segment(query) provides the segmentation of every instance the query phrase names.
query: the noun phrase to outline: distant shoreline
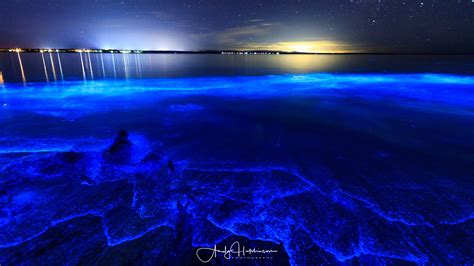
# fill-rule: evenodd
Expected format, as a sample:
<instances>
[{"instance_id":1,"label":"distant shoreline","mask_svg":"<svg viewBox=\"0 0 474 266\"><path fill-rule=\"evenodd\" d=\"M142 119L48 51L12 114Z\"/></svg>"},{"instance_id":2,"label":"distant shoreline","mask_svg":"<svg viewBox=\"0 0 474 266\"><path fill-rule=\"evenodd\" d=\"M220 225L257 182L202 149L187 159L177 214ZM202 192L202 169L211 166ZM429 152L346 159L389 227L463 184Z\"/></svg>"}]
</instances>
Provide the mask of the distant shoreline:
<instances>
[{"instance_id":1,"label":"distant shoreline","mask_svg":"<svg viewBox=\"0 0 474 266\"><path fill-rule=\"evenodd\" d=\"M431 53L409 52L400 53L392 52L362 52L340 53L316 52L296 52L265 50L203 50L191 51L183 50L133 50L111 49L51 49L29 48L0 48L0 53L16 52L29 53L52 53L50 52L59 53L106 53L129 54L210 54L233 55L474 55L474 53Z\"/></svg>"}]
</instances>

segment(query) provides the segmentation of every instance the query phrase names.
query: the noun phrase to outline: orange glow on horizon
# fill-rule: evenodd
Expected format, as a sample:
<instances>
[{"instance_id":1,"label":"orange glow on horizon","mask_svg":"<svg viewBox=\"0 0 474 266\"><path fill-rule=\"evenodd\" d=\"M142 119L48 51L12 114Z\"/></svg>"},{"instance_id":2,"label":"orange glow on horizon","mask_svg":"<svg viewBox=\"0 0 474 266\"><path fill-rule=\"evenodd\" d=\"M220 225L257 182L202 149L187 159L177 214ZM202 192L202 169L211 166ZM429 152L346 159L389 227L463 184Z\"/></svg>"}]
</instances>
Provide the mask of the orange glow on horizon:
<instances>
[{"instance_id":1,"label":"orange glow on horizon","mask_svg":"<svg viewBox=\"0 0 474 266\"><path fill-rule=\"evenodd\" d=\"M244 48L246 49L255 50L269 50L276 51L293 52L316 53L343 53L360 52L364 50L358 49L348 44L342 42L330 41L309 41L293 42L289 41L289 42L263 43L258 43L250 44Z\"/></svg>"}]
</instances>

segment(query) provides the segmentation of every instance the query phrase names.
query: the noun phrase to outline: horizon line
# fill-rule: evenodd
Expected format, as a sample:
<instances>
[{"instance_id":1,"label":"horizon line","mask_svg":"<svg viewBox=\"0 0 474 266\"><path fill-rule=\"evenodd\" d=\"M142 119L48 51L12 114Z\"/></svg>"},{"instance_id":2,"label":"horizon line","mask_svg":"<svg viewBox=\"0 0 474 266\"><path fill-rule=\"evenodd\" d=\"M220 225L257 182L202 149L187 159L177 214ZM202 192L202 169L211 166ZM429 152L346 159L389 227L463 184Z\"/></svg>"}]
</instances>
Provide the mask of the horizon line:
<instances>
[{"instance_id":1,"label":"horizon line","mask_svg":"<svg viewBox=\"0 0 474 266\"><path fill-rule=\"evenodd\" d=\"M133 54L211 54L234 55L312 55L474 55L474 52L313 52L291 51L267 50L228 49L220 50L219 49L189 50L156 50L148 49L144 50L138 49L113 49L83 48L53 48L55 49L47 48L48 49L40 48L0 48L0 52L13 52L17 53L21 52L30 53L49 53L53 52L66 53L110 53Z\"/></svg>"}]
</instances>

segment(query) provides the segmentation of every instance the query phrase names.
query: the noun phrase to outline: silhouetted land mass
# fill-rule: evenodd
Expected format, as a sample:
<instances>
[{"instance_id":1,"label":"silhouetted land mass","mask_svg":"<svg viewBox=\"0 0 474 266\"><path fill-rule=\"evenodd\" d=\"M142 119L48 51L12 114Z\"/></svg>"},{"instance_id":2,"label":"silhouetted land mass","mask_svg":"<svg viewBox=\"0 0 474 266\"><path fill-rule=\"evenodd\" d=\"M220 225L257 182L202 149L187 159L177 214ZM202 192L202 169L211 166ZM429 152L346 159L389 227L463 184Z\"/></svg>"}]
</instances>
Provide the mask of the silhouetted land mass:
<instances>
[{"instance_id":1,"label":"silhouetted land mass","mask_svg":"<svg viewBox=\"0 0 474 266\"><path fill-rule=\"evenodd\" d=\"M134 50L112 49L51 49L29 48L19 48L22 52L33 53L48 52L71 53L78 53L82 52L85 53L89 52L92 53L123 53L146 54L214 54L237 55L474 55L474 52L467 53L465 52L339 52L335 53L329 52L308 52L286 51L264 50ZM0 48L0 52L16 52L16 48Z\"/></svg>"}]
</instances>

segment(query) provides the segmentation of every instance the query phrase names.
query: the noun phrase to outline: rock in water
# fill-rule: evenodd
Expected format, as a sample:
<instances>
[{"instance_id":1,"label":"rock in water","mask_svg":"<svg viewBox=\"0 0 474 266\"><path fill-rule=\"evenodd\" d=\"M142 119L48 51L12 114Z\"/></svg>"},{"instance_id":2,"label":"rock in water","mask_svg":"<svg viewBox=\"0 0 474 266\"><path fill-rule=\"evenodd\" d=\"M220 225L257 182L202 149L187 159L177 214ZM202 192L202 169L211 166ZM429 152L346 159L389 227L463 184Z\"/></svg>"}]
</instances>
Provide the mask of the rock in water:
<instances>
[{"instance_id":1,"label":"rock in water","mask_svg":"<svg viewBox=\"0 0 474 266\"><path fill-rule=\"evenodd\" d=\"M167 165L170 172L173 173L175 172L175 168L174 163L171 159L169 159Z\"/></svg>"},{"instance_id":2,"label":"rock in water","mask_svg":"<svg viewBox=\"0 0 474 266\"><path fill-rule=\"evenodd\" d=\"M105 151L104 150L103 155L104 159L110 163L117 164L125 164L130 162L132 151L133 144L129 140L127 131L121 130L110 147Z\"/></svg>"}]
</instances>

